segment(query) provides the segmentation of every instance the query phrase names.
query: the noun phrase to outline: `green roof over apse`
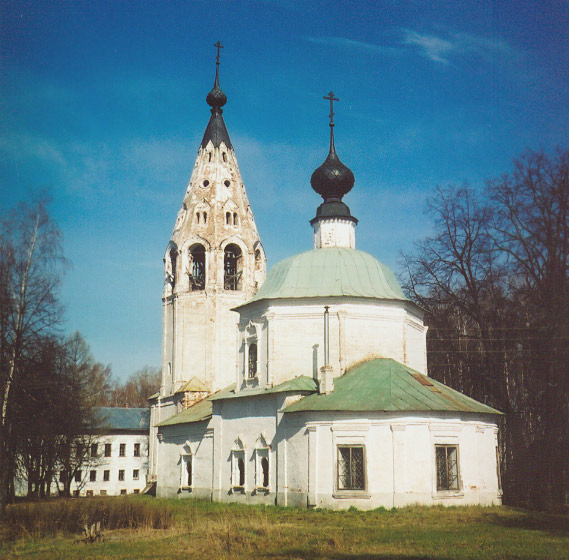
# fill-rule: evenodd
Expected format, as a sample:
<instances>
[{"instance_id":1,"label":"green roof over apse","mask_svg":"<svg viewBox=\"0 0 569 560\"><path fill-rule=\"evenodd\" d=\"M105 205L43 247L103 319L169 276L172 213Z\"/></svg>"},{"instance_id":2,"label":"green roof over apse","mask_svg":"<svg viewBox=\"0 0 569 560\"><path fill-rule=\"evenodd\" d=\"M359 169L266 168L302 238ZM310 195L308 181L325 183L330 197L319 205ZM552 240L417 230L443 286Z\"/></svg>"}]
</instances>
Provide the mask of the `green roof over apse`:
<instances>
[{"instance_id":1,"label":"green roof over apse","mask_svg":"<svg viewBox=\"0 0 569 560\"><path fill-rule=\"evenodd\" d=\"M342 376L334 379L334 391L328 394L312 394L287 407L284 412L330 411L375 412L437 412L442 411L493 414L501 414L500 412L411 369L404 365L391 359L373 359L356 367Z\"/></svg>"},{"instance_id":2,"label":"green roof over apse","mask_svg":"<svg viewBox=\"0 0 569 560\"><path fill-rule=\"evenodd\" d=\"M322 248L305 252L279 262L271 270L261 288L253 298L243 305L247 305L253 302L268 299L325 297L344 296L409 301L404 295L392 271L368 253L354 249L340 248Z\"/></svg>"},{"instance_id":3,"label":"green roof over apse","mask_svg":"<svg viewBox=\"0 0 569 560\"><path fill-rule=\"evenodd\" d=\"M225 392L221 392L211 397L211 400L218 400L250 397L262 395L269 395L286 392L303 393L301 392L311 393L317 390L317 385L313 378L306 376L299 376L288 380L274 387L266 388L255 388L247 389L237 392L233 390Z\"/></svg>"}]
</instances>

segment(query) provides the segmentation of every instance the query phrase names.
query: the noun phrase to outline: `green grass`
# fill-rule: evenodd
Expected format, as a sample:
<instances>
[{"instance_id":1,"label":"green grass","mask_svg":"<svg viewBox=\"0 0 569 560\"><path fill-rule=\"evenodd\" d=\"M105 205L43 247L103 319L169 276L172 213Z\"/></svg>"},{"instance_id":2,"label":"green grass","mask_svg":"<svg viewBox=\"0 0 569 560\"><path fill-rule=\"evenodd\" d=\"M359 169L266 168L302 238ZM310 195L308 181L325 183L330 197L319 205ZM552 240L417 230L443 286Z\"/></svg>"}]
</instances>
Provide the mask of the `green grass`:
<instances>
[{"instance_id":1,"label":"green grass","mask_svg":"<svg viewBox=\"0 0 569 560\"><path fill-rule=\"evenodd\" d=\"M423 560L430 559L536 559L553 560L569 558L569 516L531 512L509 508L482 508L474 507L440 508L410 507L397 510L355 511L337 511L248 506L191 501L161 500L144 497L134 497L127 499L110 497L107 502L133 503L139 513L147 509L154 512L154 521L112 530L104 529L105 542L89 544L78 542L79 532L73 534L64 530L45 532L37 531L15 533L6 523L2 529L4 538L0 546L0 558L139 559L238 559L253 558L286 559L382 560L389 559ZM27 505L20 504L9 508L9 515L16 516L14 511ZM81 499L70 502L88 502L93 499Z\"/></svg>"}]
</instances>

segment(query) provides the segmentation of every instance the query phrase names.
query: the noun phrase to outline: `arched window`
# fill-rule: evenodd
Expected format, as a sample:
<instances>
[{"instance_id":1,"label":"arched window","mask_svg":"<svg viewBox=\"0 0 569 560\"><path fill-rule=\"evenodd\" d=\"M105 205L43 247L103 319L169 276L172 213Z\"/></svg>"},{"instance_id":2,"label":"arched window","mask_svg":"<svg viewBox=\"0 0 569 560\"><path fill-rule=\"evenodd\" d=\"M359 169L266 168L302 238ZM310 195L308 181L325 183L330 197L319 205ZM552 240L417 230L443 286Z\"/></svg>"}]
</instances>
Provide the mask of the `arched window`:
<instances>
[{"instance_id":1,"label":"arched window","mask_svg":"<svg viewBox=\"0 0 569 560\"><path fill-rule=\"evenodd\" d=\"M204 224L207 223L207 213L205 212L201 213L203 214L203 222Z\"/></svg>"},{"instance_id":2,"label":"arched window","mask_svg":"<svg viewBox=\"0 0 569 560\"><path fill-rule=\"evenodd\" d=\"M254 343L249 345L248 352L248 377L251 379L257 377L257 345L258 344Z\"/></svg>"},{"instance_id":3,"label":"arched window","mask_svg":"<svg viewBox=\"0 0 569 560\"><path fill-rule=\"evenodd\" d=\"M224 255L224 289L229 290L242 290L242 252L239 246L235 244L230 244L225 248Z\"/></svg>"},{"instance_id":4,"label":"arched window","mask_svg":"<svg viewBox=\"0 0 569 560\"><path fill-rule=\"evenodd\" d=\"M193 486L192 485L192 464L191 455L186 461L186 485L189 487Z\"/></svg>"},{"instance_id":5,"label":"arched window","mask_svg":"<svg viewBox=\"0 0 569 560\"><path fill-rule=\"evenodd\" d=\"M169 255L170 265L171 270L169 271L171 276L171 283L172 287L174 287L176 283L176 279L177 257L177 251L174 247L170 251Z\"/></svg>"},{"instance_id":6,"label":"arched window","mask_svg":"<svg viewBox=\"0 0 569 560\"><path fill-rule=\"evenodd\" d=\"M208 154L208 162L211 162L212 157L212 153L210 151Z\"/></svg>"},{"instance_id":7,"label":"arched window","mask_svg":"<svg viewBox=\"0 0 569 560\"><path fill-rule=\"evenodd\" d=\"M188 263L188 268L187 272L189 277L189 286L191 291L203 290L205 287L205 248L200 244L196 243L189 248Z\"/></svg>"},{"instance_id":8,"label":"arched window","mask_svg":"<svg viewBox=\"0 0 569 560\"><path fill-rule=\"evenodd\" d=\"M238 217L237 213L233 213L233 225L238 225Z\"/></svg>"},{"instance_id":9,"label":"arched window","mask_svg":"<svg viewBox=\"0 0 569 560\"><path fill-rule=\"evenodd\" d=\"M198 212L196 212L196 219L198 225L200 222L200 213Z\"/></svg>"},{"instance_id":10,"label":"arched window","mask_svg":"<svg viewBox=\"0 0 569 560\"><path fill-rule=\"evenodd\" d=\"M231 225L231 214L230 212L226 212L226 225Z\"/></svg>"},{"instance_id":11,"label":"arched window","mask_svg":"<svg viewBox=\"0 0 569 560\"><path fill-rule=\"evenodd\" d=\"M226 162L227 162L227 155L224 151L222 154L223 161Z\"/></svg>"}]
</instances>

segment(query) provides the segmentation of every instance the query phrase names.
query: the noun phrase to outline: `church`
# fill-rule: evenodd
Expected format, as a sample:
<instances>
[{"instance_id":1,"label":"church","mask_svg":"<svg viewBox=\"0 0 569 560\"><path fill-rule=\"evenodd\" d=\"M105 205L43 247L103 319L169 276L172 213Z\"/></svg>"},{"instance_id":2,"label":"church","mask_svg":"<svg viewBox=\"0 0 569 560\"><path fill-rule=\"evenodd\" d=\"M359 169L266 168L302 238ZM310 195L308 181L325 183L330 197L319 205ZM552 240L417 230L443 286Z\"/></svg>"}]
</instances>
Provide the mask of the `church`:
<instances>
[{"instance_id":1,"label":"church","mask_svg":"<svg viewBox=\"0 0 569 560\"><path fill-rule=\"evenodd\" d=\"M429 505L500 504L501 491L497 457L497 411L427 377L426 334L422 309L404 295L393 272L371 255L356 249L356 219L343 199L356 183L352 171L339 160L334 141L334 93L325 97L330 103L330 141L328 157L312 175L310 185L322 199L311 220L313 248L275 264L266 276L266 258L239 169L236 157L222 114L227 98L220 86L218 41L215 82L206 98L211 114L164 258L162 377L160 392L150 398L149 483L155 485L156 495L287 506L368 509L419 504Z\"/></svg>"}]
</instances>

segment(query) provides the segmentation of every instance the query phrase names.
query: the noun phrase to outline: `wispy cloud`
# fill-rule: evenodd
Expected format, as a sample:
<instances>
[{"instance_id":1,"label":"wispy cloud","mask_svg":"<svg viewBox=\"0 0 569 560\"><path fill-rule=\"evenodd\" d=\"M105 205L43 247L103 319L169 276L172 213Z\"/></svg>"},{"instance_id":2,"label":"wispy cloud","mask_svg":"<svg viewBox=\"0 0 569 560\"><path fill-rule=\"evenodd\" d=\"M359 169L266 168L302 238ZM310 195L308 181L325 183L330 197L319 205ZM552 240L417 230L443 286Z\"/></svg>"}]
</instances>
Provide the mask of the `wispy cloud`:
<instances>
[{"instance_id":1,"label":"wispy cloud","mask_svg":"<svg viewBox=\"0 0 569 560\"><path fill-rule=\"evenodd\" d=\"M420 54L434 62L446 65L450 64L453 58L465 56L476 56L488 60L495 57L513 54L513 49L503 40L477 36L466 33L451 32L445 37L422 33L409 29L403 29L403 45L417 49Z\"/></svg>"},{"instance_id":2,"label":"wispy cloud","mask_svg":"<svg viewBox=\"0 0 569 560\"><path fill-rule=\"evenodd\" d=\"M401 50L392 46L387 46L357 41L341 37L327 36L329 37L309 37L308 40L313 43L328 46L352 50L357 50L373 54L382 54L397 55Z\"/></svg>"},{"instance_id":3,"label":"wispy cloud","mask_svg":"<svg viewBox=\"0 0 569 560\"><path fill-rule=\"evenodd\" d=\"M434 62L445 65L449 65L456 59L466 56L476 56L486 60L490 60L497 56L508 56L514 54L513 48L503 40L479 36L461 32L449 32L445 35L439 35L423 33L410 29L404 28L396 32L397 39L395 44L385 45L363 42L337 36L309 37L308 41L317 44L345 50L358 51L370 54L397 56L405 54L413 49L426 58Z\"/></svg>"}]
</instances>

